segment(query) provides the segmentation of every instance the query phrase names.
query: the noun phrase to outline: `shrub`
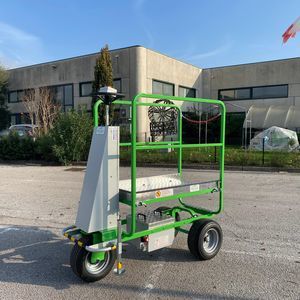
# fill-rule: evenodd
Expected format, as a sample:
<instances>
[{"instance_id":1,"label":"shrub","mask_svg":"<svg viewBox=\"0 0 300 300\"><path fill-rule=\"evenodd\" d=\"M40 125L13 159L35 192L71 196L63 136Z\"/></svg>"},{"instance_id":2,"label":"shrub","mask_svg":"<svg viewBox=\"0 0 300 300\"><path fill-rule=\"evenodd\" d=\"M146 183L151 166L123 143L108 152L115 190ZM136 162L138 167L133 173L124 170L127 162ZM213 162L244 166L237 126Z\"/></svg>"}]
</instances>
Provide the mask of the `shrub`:
<instances>
[{"instance_id":1,"label":"shrub","mask_svg":"<svg viewBox=\"0 0 300 300\"><path fill-rule=\"evenodd\" d=\"M43 135L37 138L35 142L35 146L36 156L37 158L46 161L58 161L58 160L54 154L52 147L52 144L53 142L51 137L50 134L46 134L48 135Z\"/></svg>"},{"instance_id":2,"label":"shrub","mask_svg":"<svg viewBox=\"0 0 300 300\"><path fill-rule=\"evenodd\" d=\"M82 112L70 111L72 112L64 113L60 114L53 128L50 132L50 137L54 156L58 159L58 161L66 165L73 161L87 160L91 140L93 124L92 119L86 112Z\"/></svg>"},{"instance_id":3,"label":"shrub","mask_svg":"<svg viewBox=\"0 0 300 300\"><path fill-rule=\"evenodd\" d=\"M21 160L34 159L35 157L35 143L32 138L28 137L24 137L20 138L17 133L12 133L7 136L2 138L0 141L0 159L7 160Z\"/></svg>"}]
</instances>

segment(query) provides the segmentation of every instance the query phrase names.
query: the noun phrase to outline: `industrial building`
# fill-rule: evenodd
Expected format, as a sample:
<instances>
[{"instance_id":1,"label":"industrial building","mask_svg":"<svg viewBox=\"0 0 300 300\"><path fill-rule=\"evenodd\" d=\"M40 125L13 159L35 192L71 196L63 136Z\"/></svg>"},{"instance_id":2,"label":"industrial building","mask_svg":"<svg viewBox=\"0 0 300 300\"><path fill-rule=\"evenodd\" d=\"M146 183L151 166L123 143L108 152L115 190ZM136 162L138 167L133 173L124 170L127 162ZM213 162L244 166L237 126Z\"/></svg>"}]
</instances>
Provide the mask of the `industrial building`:
<instances>
[{"instance_id":1,"label":"industrial building","mask_svg":"<svg viewBox=\"0 0 300 300\"><path fill-rule=\"evenodd\" d=\"M137 94L141 92L148 93L155 93L167 95L200 97L202 84L201 77L201 69L186 63L177 60L152 50L139 46L133 46L126 48L118 49L110 51L112 60L114 83L114 87L120 92L124 94L126 99L131 99ZM30 66L13 69L9 70L10 78L8 104L11 114L11 121L13 124L23 122L25 110L21 100L25 89L37 89L46 86L52 89L56 101L60 103L64 111L81 106L91 111L91 102L92 82L94 79L94 67L98 53ZM147 109L140 107L138 113L138 126L140 136L148 138L149 132L149 121L147 115ZM128 107L124 106L119 111L120 121L126 123L129 118L129 111Z\"/></svg>"},{"instance_id":2,"label":"industrial building","mask_svg":"<svg viewBox=\"0 0 300 300\"><path fill-rule=\"evenodd\" d=\"M255 132L274 125L300 131L300 58L295 58L222 67L203 69L170 57L153 50L140 46L134 46L110 51L112 60L114 81L114 86L119 92L124 93L126 99L131 99L139 92L179 96L199 97L223 100L226 105L228 113L228 123L237 122L246 132L245 136L252 136ZM98 53L8 70L10 75L8 105L11 112L11 124L25 122L26 112L22 103L22 96L25 89L36 89L47 86L52 90L56 101L60 103L64 111L81 107L91 110L91 100L92 82L94 78L94 66ZM140 137L149 138L149 120L146 107L139 107L138 116L138 130ZM126 123L130 117L129 108L121 107L118 112L120 122Z\"/></svg>"}]
</instances>

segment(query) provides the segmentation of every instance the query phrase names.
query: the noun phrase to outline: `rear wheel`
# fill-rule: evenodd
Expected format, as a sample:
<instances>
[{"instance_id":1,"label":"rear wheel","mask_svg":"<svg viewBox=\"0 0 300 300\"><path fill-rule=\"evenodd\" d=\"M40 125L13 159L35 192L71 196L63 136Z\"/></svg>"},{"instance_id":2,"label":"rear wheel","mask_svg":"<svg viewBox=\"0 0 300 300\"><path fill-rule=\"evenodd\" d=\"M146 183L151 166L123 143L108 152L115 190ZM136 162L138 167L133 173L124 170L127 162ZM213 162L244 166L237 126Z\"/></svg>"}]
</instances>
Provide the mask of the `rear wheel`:
<instances>
[{"instance_id":1,"label":"rear wheel","mask_svg":"<svg viewBox=\"0 0 300 300\"><path fill-rule=\"evenodd\" d=\"M105 252L103 260L97 260L93 263L91 259L92 253L87 251L86 249L75 244L72 250L70 260L70 264L72 269L75 274L83 280L87 282L92 282L97 281L105 277L110 272L114 265L116 258L116 251L113 250Z\"/></svg>"},{"instance_id":2,"label":"rear wheel","mask_svg":"<svg viewBox=\"0 0 300 300\"><path fill-rule=\"evenodd\" d=\"M220 249L222 244L223 236L222 230L219 224L215 221L206 219L207 220L201 220L194 222L189 232L188 237L188 246L191 253L197 258L201 260L207 260L212 258L218 253Z\"/></svg>"}]
</instances>

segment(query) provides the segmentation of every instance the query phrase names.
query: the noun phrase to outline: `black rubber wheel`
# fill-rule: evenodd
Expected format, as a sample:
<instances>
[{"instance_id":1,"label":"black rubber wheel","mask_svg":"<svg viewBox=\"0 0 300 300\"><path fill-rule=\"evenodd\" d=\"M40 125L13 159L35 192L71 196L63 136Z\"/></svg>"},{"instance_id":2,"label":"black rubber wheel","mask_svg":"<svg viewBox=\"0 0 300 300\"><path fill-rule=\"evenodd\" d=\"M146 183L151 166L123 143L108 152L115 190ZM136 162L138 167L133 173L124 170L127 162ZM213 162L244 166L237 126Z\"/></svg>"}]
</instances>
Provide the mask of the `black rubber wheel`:
<instances>
[{"instance_id":1,"label":"black rubber wheel","mask_svg":"<svg viewBox=\"0 0 300 300\"><path fill-rule=\"evenodd\" d=\"M158 212L163 213L163 211L171 209L170 207L164 206L160 206L162 207L158 207L156 210L155 208L155 212ZM177 212L175 215L175 220L176 222L181 220L179 213ZM178 233L178 229L177 231L175 227L175 235L176 237Z\"/></svg>"},{"instance_id":2,"label":"black rubber wheel","mask_svg":"<svg viewBox=\"0 0 300 300\"><path fill-rule=\"evenodd\" d=\"M207 260L211 259L218 253L220 249L222 244L223 236L222 230L220 226L217 222L207 219L203 219L205 220L200 220L193 223L188 234L188 247L191 253L198 259L203 260Z\"/></svg>"},{"instance_id":3,"label":"black rubber wheel","mask_svg":"<svg viewBox=\"0 0 300 300\"><path fill-rule=\"evenodd\" d=\"M71 267L74 273L83 280L87 282L92 282L100 280L106 276L110 272L114 265L116 258L116 251L114 250L108 251L105 253L105 257L103 261L98 261L93 265L90 260L91 252L88 252L84 247L80 247L75 243L71 252L70 261Z\"/></svg>"}]
</instances>

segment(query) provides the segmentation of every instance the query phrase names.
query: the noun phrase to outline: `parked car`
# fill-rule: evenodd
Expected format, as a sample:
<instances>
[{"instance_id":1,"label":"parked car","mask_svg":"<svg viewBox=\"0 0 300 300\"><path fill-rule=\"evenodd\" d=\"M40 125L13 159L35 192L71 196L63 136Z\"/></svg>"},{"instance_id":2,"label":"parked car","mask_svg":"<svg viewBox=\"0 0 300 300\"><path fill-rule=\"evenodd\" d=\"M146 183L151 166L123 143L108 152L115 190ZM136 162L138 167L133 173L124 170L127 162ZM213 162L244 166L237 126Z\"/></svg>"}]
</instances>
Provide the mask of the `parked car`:
<instances>
[{"instance_id":1,"label":"parked car","mask_svg":"<svg viewBox=\"0 0 300 300\"><path fill-rule=\"evenodd\" d=\"M0 133L0 140L3 136L4 137L9 135L9 129L4 129L6 130L1 130Z\"/></svg>"},{"instance_id":2,"label":"parked car","mask_svg":"<svg viewBox=\"0 0 300 300\"><path fill-rule=\"evenodd\" d=\"M18 125L13 125L8 128L10 129L2 130L0 133L0 138L4 136L6 136L13 132L17 133L19 137L35 137L38 126L29 124L16 124Z\"/></svg>"}]
</instances>

